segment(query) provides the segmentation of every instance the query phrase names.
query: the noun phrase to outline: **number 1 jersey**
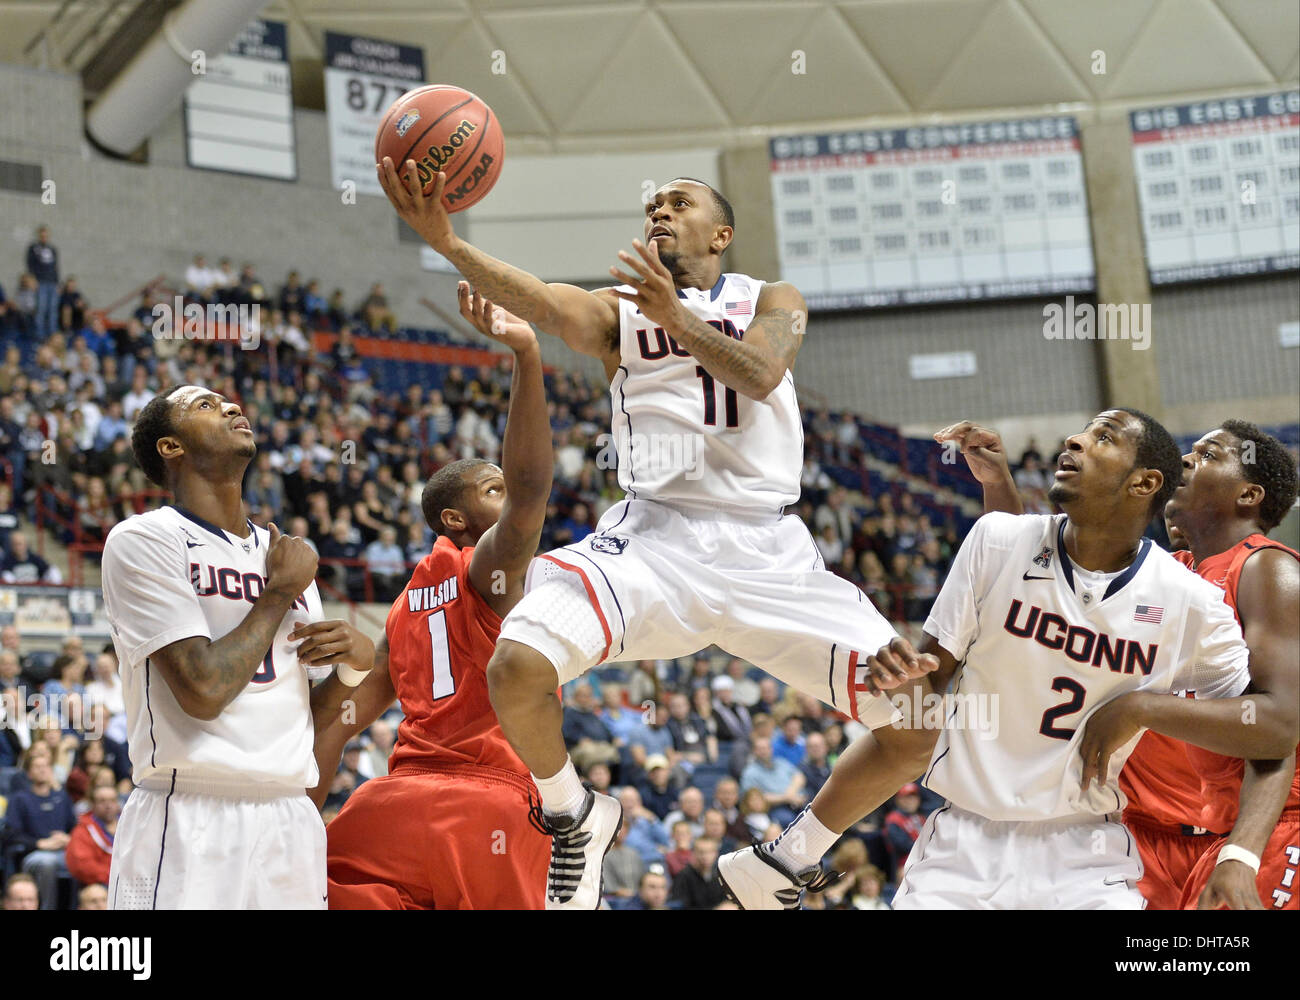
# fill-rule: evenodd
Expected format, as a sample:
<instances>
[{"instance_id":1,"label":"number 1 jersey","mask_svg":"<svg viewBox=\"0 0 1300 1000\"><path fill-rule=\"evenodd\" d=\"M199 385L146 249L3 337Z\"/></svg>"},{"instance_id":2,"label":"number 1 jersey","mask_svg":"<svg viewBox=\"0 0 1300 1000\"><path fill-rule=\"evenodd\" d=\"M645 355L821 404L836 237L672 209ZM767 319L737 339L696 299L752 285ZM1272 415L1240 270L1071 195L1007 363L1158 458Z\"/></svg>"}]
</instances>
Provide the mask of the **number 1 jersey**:
<instances>
[{"instance_id":1,"label":"number 1 jersey","mask_svg":"<svg viewBox=\"0 0 1300 1000\"><path fill-rule=\"evenodd\" d=\"M621 364L611 383L613 445L617 451L619 483L631 499L644 499L746 514L776 514L799 498L803 456L802 426L792 374L787 370L778 386L763 400L751 400L719 382L661 328L641 314L633 303L620 299L619 310ZM689 311L731 339L742 340L755 314L763 282L742 274L724 273L711 289L681 288L677 293Z\"/></svg>"},{"instance_id":2,"label":"number 1 jersey","mask_svg":"<svg viewBox=\"0 0 1300 1000\"><path fill-rule=\"evenodd\" d=\"M502 620L472 586L468 573L474 547L459 549L447 536L439 536L430 553L419 562L406 588L391 607L385 627L389 646L389 672L404 712L390 766L392 771L470 764L501 769L527 777L530 773L511 748L498 723L488 695L486 668L495 647Z\"/></svg>"},{"instance_id":3,"label":"number 1 jersey","mask_svg":"<svg viewBox=\"0 0 1300 1000\"><path fill-rule=\"evenodd\" d=\"M1111 755L1105 782L1082 790L1079 746L1087 719L1099 706L1136 690L1165 694L1195 689L1204 698L1239 696L1249 683L1248 656L1241 629L1216 588L1185 570L1170 554L1144 538L1132 563L1118 574L1091 573L1074 566L1064 549L1065 516L990 514L981 518L964 541L924 627L960 664L942 712L945 723L925 778L926 784L961 808L996 821L1029 821L1104 815L1124 808L1117 777L1137 739Z\"/></svg>"}]
</instances>

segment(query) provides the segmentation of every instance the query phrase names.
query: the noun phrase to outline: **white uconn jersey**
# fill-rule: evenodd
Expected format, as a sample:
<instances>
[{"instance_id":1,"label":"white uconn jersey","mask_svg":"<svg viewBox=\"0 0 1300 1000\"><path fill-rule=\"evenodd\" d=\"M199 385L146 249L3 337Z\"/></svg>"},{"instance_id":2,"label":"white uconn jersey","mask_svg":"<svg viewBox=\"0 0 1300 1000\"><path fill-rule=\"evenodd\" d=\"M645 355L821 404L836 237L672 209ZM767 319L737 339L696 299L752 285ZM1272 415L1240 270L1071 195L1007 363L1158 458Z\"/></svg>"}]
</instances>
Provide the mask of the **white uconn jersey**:
<instances>
[{"instance_id":1,"label":"white uconn jersey","mask_svg":"<svg viewBox=\"0 0 1300 1000\"><path fill-rule=\"evenodd\" d=\"M778 387L763 401L751 400L713 378L686 350L638 311L632 302L619 300L621 364L611 384L614 443L619 455L618 481L629 497L752 513L776 513L799 498L803 450L802 426L792 376L788 370ZM741 339L755 313L762 282L741 274L723 274L712 289L681 288L678 293L692 313L734 339Z\"/></svg>"},{"instance_id":2,"label":"white uconn jersey","mask_svg":"<svg viewBox=\"0 0 1300 1000\"><path fill-rule=\"evenodd\" d=\"M242 540L179 508L169 506L129 518L111 529L103 554L103 591L121 671L128 721L129 748L135 784L176 770L179 775L222 784L274 784L306 789L317 784L308 677L287 637L297 623L322 619L320 596L314 582L300 595L282 621L267 657L247 687L212 722L192 718L182 710L150 655L170 643L195 635L218 640L243 622L265 585L269 532L253 525L251 537Z\"/></svg>"},{"instance_id":3,"label":"white uconn jersey","mask_svg":"<svg viewBox=\"0 0 1300 1000\"><path fill-rule=\"evenodd\" d=\"M1078 751L1085 721L1098 706L1132 690L1166 693L1194 689L1201 698L1240 695L1249 681L1247 649L1235 618L1217 590L1144 538L1136 558L1124 572L1104 577L1077 571L1063 550L1065 517L992 513L980 519L965 540L924 628L961 664L944 707L947 721L923 780L957 806L993 820L1035 820L1104 815L1124 808L1117 777L1137 739L1111 756L1105 786L1090 782L1087 794L1079 787L1083 764Z\"/></svg>"}]
</instances>

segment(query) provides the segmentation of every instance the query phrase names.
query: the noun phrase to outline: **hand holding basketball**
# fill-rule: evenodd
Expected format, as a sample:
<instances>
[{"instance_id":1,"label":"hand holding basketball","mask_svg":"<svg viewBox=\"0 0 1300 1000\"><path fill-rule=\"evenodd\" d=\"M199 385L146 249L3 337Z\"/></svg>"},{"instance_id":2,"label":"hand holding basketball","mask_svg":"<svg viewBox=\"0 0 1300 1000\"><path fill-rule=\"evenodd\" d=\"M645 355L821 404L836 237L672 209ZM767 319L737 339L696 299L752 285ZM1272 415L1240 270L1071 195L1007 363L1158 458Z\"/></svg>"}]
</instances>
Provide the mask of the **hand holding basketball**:
<instances>
[{"instance_id":1,"label":"hand holding basketball","mask_svg":"<svg viewBox=\"0 0 1300 1000\"><path fill-rule=\"evenodd\" d=\"M456 242L457 238L442 199L447 180L446 174L440 172L434 176L432 193L426 196L421 185L415 161L407 159L400 172L389 156L385 156L377 166L380 183L401 218L436 250L445 256Z\"/></svg>"}]
</instances>

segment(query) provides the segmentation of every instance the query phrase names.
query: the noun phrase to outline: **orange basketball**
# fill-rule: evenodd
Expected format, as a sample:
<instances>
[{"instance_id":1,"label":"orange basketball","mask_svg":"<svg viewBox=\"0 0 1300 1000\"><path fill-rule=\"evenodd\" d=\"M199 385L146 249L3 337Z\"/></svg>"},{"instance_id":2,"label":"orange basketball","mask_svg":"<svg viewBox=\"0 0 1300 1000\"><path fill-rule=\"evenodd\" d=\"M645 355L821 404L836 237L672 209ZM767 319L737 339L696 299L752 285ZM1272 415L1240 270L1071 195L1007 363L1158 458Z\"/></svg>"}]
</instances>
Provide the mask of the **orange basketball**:
<instances>
[{"instance_id":1,"label":"orange basketball","mask_svg":"<svg viewBox=\"0 0 1300 1000\"><path fill-rule=\"evenodd\" d=\"M489 192L499 176L504 161L504 137L496 117L488 106L474 94L455 86L434 84L406 92L393 103L380 123L375 140L376 164L388 155L405 180L404 164L407 159L415 160L425 195L432 193L436 174L441 171L448 175L442 201L448 212L457 212L472 206Z\"/></svg>"}]
</instances>

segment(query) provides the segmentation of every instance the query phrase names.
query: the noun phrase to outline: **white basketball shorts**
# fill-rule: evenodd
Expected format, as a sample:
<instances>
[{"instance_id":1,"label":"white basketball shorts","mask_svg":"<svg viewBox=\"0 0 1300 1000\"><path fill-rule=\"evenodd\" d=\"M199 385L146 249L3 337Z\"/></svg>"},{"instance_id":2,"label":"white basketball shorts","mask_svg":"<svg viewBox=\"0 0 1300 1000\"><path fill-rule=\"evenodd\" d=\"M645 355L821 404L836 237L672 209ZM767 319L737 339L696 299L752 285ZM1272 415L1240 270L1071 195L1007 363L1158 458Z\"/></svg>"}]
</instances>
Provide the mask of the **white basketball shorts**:
<instances>
[{"instance_id":1,"label":"white basketball shorts","mask_svg":"<svg viewBox=\"0 0 1300 1000\"><path fill-rule=\"evenodd\" d=\"M529 572L525 596L506 618L499 636L536 648L555 665L561 685L603 662L683 657L713 644L872 728L889 723L897 714L889 700L866 692L865 660L897 635L857 586L827 571L806 527L794 514L742 522L726 515L690 514L654 501L626 500L609 508L592 536L536 558Z\"/></svg>"},{"instance_id":2,"label":"white basketball shorts","mask_svg":"<svg viewBox=\"0 0 1300 1000\"><path fill-rule=\"evenodd\" d=\"M302 790L271 788L259 792L255 784L217 795L198 791L204 785L181 780L187 791L168 787L137 787L131 793L120 818L114 842L108 891L110 909L326 909L326 829L315 807Z\"/></svg>"},{"instance_id":3,"label":"white basketball shorts","mask_svg":"<svg viewBox=\"0 0 1300 1000\"><path fill-rule=\"evenodd\" d=\"M1143 910L1145 901L1135 886L1142 875L1142 864L1132 835L1119 821L1103 817L1037 822L991 820L948 804L930 815L907 860L903 876L892 904L894 909L1043 909L1066 910L1103 909Z\"/></svg>"}]
</instances>

